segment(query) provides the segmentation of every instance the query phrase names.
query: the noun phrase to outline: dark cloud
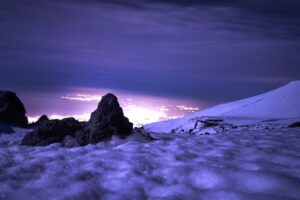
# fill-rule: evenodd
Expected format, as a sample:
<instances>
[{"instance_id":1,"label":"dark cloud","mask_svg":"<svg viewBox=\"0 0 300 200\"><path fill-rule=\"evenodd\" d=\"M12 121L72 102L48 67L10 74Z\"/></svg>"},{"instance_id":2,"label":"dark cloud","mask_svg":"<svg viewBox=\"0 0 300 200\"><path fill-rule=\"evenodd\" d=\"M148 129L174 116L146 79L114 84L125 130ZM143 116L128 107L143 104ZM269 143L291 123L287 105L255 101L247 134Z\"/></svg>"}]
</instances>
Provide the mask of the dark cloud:
<instances>
[{"instance_id":1,"label":"dark cloud","mask_svg":"<svg viewBox=\"0 0 300 200\"><path fill-rule=\"evenodd\" d=\"M267 0L251 0L253 1L245 0L213 0L215 1L207 0L143 0L145 1L137 0L130 0L126 1L120 0L85 0L79 2L84 3L102 3L119 5L134 9L154 9L146 5L175 5L181 7L196 7L200 9L221 8L227 8L228 10L218 10L211 13L220 16L219 20L223 22L222 27L237 31L246 31L250 34L263 34L269 37L274 37L286 39L299 38L300 32L300 1L294 0L275 0L271 1ZM235 12L233 15L229 12Z\"/></svg>"},{"instance_id":2,"label":"dark cloud","mask_svg":"<svg viewBox=\"0 0 300 200\"><path fill-rule=\"evenodd\" d=\"M226 101L256 94L273 88L294 79L299 79L300 67L299 52L300 48L299 13L300 6L298 1L264 1L221 0L211 1L179 1L174 0L136 1L132 0L124 1L109 0L105 1L88 0L84 1L58 1L12 0L0 2L0 66L1 72L0 87L23 91L59 91L74 87L100 87L125 90L147 94L163 96L175 96L216 101Z\"/></svg>"}]
</instances>

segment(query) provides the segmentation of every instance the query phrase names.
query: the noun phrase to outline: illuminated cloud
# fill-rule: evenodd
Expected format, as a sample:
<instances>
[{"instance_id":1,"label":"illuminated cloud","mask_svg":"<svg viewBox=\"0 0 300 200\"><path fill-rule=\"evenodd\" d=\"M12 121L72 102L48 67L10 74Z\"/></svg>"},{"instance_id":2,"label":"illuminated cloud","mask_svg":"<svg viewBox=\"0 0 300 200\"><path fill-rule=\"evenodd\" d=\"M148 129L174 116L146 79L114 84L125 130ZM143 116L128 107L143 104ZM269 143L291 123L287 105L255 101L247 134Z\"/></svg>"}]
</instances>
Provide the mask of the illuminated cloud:
<instances>
[{"instance_id":1,"label":"illuminated cloud","mask_svg":"<svg viewBox=\"0 0 300 200\"><path fill-rule=\"evenodd\" d=\"M136 125L139 124L146 124L159 121L163 119L167 119L168 118L168 114L166 112L159 109L156 109L158 110L152 108L139 106L135 105L129 105L124 108L124 112L127 117Z\"/></svg>"},{"instance_id":2,"label":"illuminated cloud","mask_svg":"<svg viewBox=\"0 0 300 200\"><path fill-rule=\"evenodd\" d=\"M88 113L83 113L85 114L77 115L58 115L60 114L52 115L48 116L49 119L62 119L70 117L73 117L79 121L88 121L90 117L90 114ZM31 123L36 122L39 118L39 116L29 116L28 119L29 123Z\"/></svg>"},{"instance_id":3,"label":"illuminated cloud","mask_svg":"<svg viewBox=\"0 0 300 200\"><path fill-rule=\"evenodd\" d=\"M68 94L67 96L63 96L60 98L64 99L76 101L89 101L87 102L92 101L100 101L102 97L102 95L95 95L79 94Z\"/></svg>"},{"instance_id":4,"label":"illuminated cloud","mask_svg":"<svg viewBox=\"0 0 300 200\"><path fill-rule=\"evenodd\" d=\"M47 108L51 106L51 111L47 110L46 112L41 111L37 113L29 113L29 121L32 122L37 121L40 115L47 114L50 119L60 119L68 117L73 117L80 121L87 121L90 117L90 113L95 110L102 96L108 92L112 92L117 94L120 104L123 109L125 116L129 118L131 122L133 122L135 126L143 124L153 123L154 122L182 117L199 109L194 103L186 101L182 101L157 97L136 95L136 94L121 93L116 91L98 90L86 88L76 89L68 94L60 96L58 100L51 96L49 102L55 105L47 104ZM47 97L43 102L48 99ZM57 108L54 111L53 108ZM198 101L197 105L199 105Z\"/></svg>"},{"instance_id":5,"label":"illuminated cloud","mask_svg":"<svg viewBox=\"0 0 300 200\"><path fill-rule=\"evenodd\" d=\"M133 98L127 98L120 98L121 104L123 108L125 114L135 125L146 124L155 122L163 120L177 118L173 115L169 115L170 108L164 105L160 105L158 106L153 103L147 103L147 105L139 105L139 99L135 102ZM71 101L86 102L91 102L93 101L98 102L102 99L102 95L87 94L77 93L69 94L60 98ZM89 119L89 115L85 114L80 115L73 115L73 117L77 119L82 121L86 121ZM61 119L67 117L71 116L51 115L49 119ZM29 120L31 121L37 120L37 118L34 118Z\"/></svg>"},{"instance_id":6,"label":"illuminated cloud","mask_svg":"<svg viewBox=\"0 0 300 200\"><path fill-rule=\"evenodd\" d=\"M183 105L178 105L175 107L182 111L190 111L195 112L193 111L197 111L200 109L197 107L191 107Z\"/></svg>"},{"instance_id":7,"label":"illuminated cloud","mask_svg":"<svg viewBox=\"0 0 300 200\"><path fill-rule=\"evenodd\" d=\"M165 111L158 109L156 109L134 105L128 105L124 107L124 113L130 120L135 126L142 125L150 123L157 122L161 120L172 119L180 116L168 116L168 115ZM90 117L90 114L86 113L78 115L66 115L68 116L61 115L55 114L57 115L51 115L50 114L49 119L61 119L69 117L73 117L78 120L81 121L88 121ZM38 120L39 116L28 117L29 122L35 122Z\"/></svg>"}]
</instances>

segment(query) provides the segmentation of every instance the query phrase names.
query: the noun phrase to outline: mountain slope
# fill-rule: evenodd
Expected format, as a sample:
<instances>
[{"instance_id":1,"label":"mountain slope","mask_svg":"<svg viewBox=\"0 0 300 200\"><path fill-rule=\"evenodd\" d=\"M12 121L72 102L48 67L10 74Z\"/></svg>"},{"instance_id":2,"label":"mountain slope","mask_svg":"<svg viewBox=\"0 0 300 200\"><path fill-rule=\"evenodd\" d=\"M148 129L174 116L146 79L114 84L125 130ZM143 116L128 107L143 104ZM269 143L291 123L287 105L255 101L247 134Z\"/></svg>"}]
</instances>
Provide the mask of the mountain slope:
<instances>
[{"instance_id":1,"label":"mountain slope","mask_svg":"<svg viewBox=\"0 0 300 200\"><path fill-rule=\"evenodd\" d=\"M186 130L193 128L196 118L211 117L216 117L224 119L237 119L242 120L246 125L249 121L253 122L253 120L279 119L283 119L300 118L300 81L294 81L279 88L263 94L241 100L223 104L201 111L192 114L182 118L151 124L145 126L146 130L157 132L170 132L176 128L180 127Z\"/></svg>"}]
</instances>

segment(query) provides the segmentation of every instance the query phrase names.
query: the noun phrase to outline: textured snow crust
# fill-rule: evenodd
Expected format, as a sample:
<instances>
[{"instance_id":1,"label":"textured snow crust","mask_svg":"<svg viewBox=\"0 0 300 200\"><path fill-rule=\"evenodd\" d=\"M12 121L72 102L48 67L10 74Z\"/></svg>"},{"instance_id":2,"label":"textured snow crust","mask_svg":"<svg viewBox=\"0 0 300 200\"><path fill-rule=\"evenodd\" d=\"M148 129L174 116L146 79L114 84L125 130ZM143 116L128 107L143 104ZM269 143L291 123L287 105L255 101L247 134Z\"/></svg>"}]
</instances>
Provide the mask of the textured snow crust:
<instances>
[{"instance_id":1,"label":"textured snow crust","mask_svg":"<svg viewBox=\"0 0 300 200\"><path fill-rule=\"evenodd\" d=\"M69 149L63 148L58 144L42 147L30 147L18 145L18 141L22 136L22 130L10 135L1 133L0 140L0 199L118 199L226 199L230 200L239 199L300 199L300 129L280 129L282 130L238 131L220 134L196 135L154 134L158 140L148 141L134 135L126 139L114 138L110 141L88 146ZM15 138L12 143L7 143L9 137Z\"/></svg>"}]
</instances>

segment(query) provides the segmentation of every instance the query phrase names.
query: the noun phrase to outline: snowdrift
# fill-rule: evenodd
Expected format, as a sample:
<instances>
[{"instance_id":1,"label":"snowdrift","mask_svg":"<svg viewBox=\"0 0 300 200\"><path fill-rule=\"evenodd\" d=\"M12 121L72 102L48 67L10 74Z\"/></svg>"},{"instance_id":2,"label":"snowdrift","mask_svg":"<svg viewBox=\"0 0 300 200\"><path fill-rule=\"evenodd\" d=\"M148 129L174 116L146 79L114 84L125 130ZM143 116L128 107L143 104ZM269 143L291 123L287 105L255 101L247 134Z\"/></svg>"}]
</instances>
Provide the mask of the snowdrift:
<instances>
[{"instance_id":1,"label":"snowdrift","mask_svg":"<svg viewBox=\"0 0 300 200\"><path fill-rule=\"evenodd\" d=\"M208 119L211 126L209 128L212 129L213 124L218 125L228 123L235 126L247 125L260 122L265 122L263 128L266 122L274 124L275 123L287 124L292 121L296 121L300 119L300 81L294 81L284 86L269 92L256 96L233 102L223 104L201 111L192 114L182 118L150 124L145 126L146 130L154 132L167 132L165 133L174 132L201 132L204 128L208 129L206 123ZM225 129L229 127L223 127L220 129ZM217 130L212 130L217 132Z\"/></svg>"}]
</instances>

